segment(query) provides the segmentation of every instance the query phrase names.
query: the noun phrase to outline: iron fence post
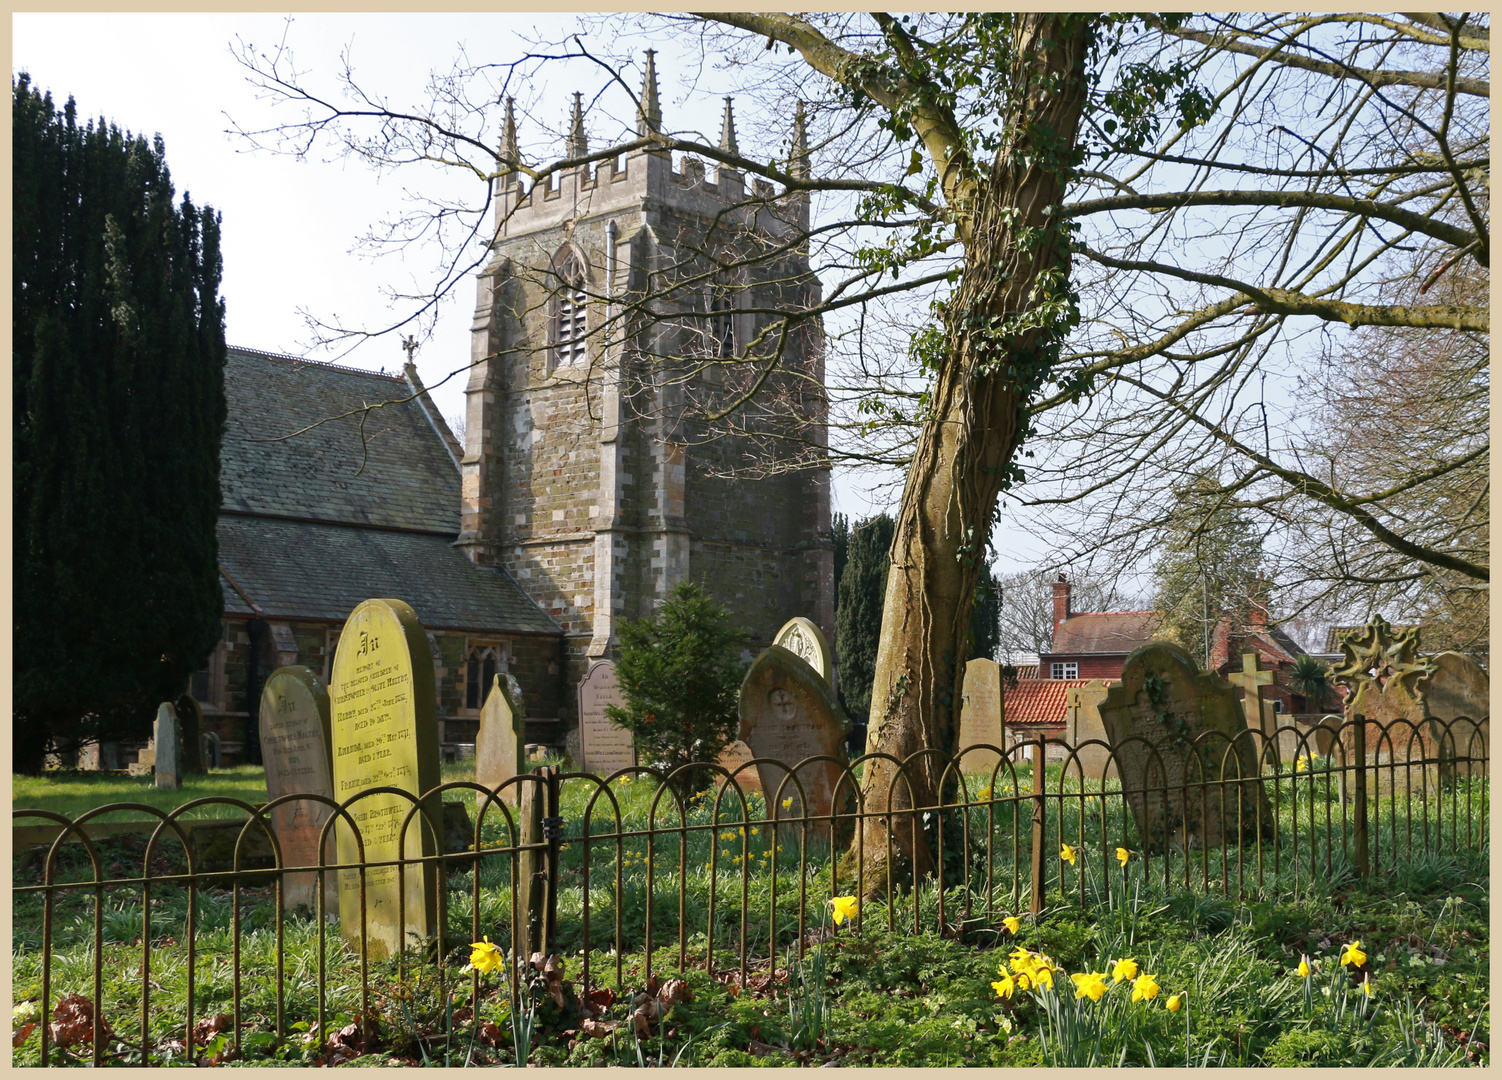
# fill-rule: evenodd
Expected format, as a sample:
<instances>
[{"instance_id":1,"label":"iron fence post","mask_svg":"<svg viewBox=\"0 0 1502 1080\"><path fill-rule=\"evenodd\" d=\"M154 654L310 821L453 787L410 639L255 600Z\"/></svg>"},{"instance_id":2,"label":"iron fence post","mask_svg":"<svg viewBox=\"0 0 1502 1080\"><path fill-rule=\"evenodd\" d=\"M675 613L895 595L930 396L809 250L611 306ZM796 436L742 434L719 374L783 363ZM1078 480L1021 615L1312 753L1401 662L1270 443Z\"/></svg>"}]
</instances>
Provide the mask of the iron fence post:
<instances>
[{"instance_id":1,"label":"iron fence post","mask_svg":"<svg viewBox=\"0 0 1502 1080\"><path fill-rule=\"evenodd\" d=\"M519 838L522 849L518 856L518 908L513 919L515 949L523 961L544 948L544 905L547 889L547 860L542 849L547 802L546 780L540 767L531 774L538 779L521 785L519 804Z\"/></svg>"},{"instance_id":2,"label":"iron fence post","mask_svg":"<svg viewBox=\"0 0 1502 1080\"><path fill-rule=\"evenodd\" d=\"M1045 830L1046 816L1044 796L1045 775L1044 770L1045 744L1041 736L1036 744L1032 762L1033 816L1032 826L1030 912L1035 916L1043 912L1044 902Z\"/></svg>"},{"instance_id":3,"label":"iron fence post","mask_svg":"<svg viewBox=\"0 0 1502 1080\"><path fill-rule=\"evenodd\" d=\"M544 951L550 956L556 949L557 934L558 884L560 865L560 854L564 824L560 809L561 787L558 767L547 766L540 769L546 777L546 816L543 823L543 831L547 842L546 893L543 923Z\"/></svg>"},{"instance_id":4,"label":"iron fence post","mask_svg":"<svg viewBox=\"0 0 1502 1080\"><path fill-rule=\"evenodd\" d=\"M1357 768L1352 781L1354 844L1353 859L1355 874L1364 879L1369 873L1369 855L1366 742L1366 717L1357 714L1352 732L1352 757Z\"/></svg>"}]
</instances>

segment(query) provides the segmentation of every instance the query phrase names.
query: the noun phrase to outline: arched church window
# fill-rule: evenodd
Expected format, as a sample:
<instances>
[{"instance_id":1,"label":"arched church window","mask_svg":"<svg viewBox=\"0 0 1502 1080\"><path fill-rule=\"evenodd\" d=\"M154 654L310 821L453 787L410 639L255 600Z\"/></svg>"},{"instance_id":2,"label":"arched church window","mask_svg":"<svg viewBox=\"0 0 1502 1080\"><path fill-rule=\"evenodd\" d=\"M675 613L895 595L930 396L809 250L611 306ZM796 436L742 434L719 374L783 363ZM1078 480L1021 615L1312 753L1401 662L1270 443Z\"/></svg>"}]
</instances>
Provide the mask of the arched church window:
<instances>
[{"instance_id":1,"label":"arched church window","mask_svg":"<svg viewBox=\"0 0 1502 1080\"><path fill-rule=\"evenodd\" d=\"M560 257L553 270L552 292L550 308L551 338L554 366L560 366L585 360L588 329L587 300L583 267L577 255L568 251Z\"/></svg>"},{"instance_id":2,"label":"arched church window","mask_svg":"<svg viewBox=\"0 0 1502 1080\"><path fill-rule=\"evenodd\" d=\"M734 357L737 351L734 296L730 288L724 284L711 287L709 309L709 353L712 357L724 359Z\"/></svg>"},{"instance_id":3,"label":"arched church window","mask_svg":"<svg viewBox=\"0 0 1502 1080\"><path fill-rule=\"evenodd\" d=\"M487 646L471 647L468 653L466 676L465 708L478 711L483 705L484 699L494 680L499 664L499 652L495 647Z\"/></svg>"}]
</instances>

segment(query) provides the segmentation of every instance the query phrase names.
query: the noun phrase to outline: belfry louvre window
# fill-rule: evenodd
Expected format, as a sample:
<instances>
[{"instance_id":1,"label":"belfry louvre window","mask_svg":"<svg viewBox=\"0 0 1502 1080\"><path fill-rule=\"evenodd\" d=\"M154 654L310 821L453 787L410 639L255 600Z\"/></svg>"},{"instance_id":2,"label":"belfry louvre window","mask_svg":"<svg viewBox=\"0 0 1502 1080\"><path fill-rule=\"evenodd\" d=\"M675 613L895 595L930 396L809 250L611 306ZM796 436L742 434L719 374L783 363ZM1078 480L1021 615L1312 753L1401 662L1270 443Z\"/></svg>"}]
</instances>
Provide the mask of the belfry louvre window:
<instances>
[{"instance_id":1,"label":"belfry louvre window","mask_svg":"<svg viewBox=\"0 0 1502 1080\"><path fill-rule=\"evenodd\" d=\"M466 680L465 709L480 710L497 672L499 656L495 647L474 647L469 650L467 663Z\"/></svg>"},{"instance_id":2,"label":"belfry louvre window","mask_svg":"<svg viewBox=\"0 0 1502 1080\"><path fill-rule=\"evenodd\" d=\"M551 334L554 351L554 363L558 366L580 362L585 359L588 330L588 311L583 270L576 256L569 254L555 267L552 300Z\"/></svg>"},{"instance_id":3,"label":"belfry louvre window","mask_svg":"<svg viewBox=\"0 0 1502 1080\"><path fill-rule=\"evenodd\" d=\"M716 286L711 290L709 311L710 321L710 355L717 358L730 358L736 355L736 346L734 322L734 306L730 290L723 286Z\"/></svg>"}]
</instances>

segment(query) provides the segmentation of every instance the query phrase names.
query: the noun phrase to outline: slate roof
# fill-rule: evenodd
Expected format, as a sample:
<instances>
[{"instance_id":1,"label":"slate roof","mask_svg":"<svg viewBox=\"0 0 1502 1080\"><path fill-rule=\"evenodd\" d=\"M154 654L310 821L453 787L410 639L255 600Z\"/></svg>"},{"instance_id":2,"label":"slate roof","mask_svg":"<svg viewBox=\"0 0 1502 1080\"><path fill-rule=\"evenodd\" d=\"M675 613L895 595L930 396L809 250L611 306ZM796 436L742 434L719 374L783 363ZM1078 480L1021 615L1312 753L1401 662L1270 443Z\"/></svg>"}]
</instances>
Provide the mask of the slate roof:
<instances>
[{"instance_id":1,"label":"slate roof","mask_svg":"<svg viewBox=\"0 0 1502 1080\"><path fill-rule=\"evenodd\" d=\"M384 405L365 416L362 447L360 414L346 415L365 406L411 396L401 375L385 375L230 347L224 375L228 418L221 456L222 506L224 510L433 531L456 536L459 530L460 489L458 469L417 401Z\"/></svg>"},{"instance_id":2,"label":"slate roof","mask_svg":"<svg viewBox=\"0 0 1502 1080\"><path fill-rule=\"evenodd\" d=\"M1019 679L1015 687L1004 687L1004 699L1003 714L1006 725L1063 724L1066 719L1067 691L1071 688L1083 686L1094 680L1040 679ZM1116 680L1103 680L1113 685Z\"/></svg>"},{"instance_id":3,"label":"slate roof","mask_svg":"<svg viewBox=\"0 0 1502 1080\"><path fill-rule=\"evenodd\" d=\"M459 531L459 472L441 437L416 401L381 406L365 422L368 451L363 462L357 416L302 429L369 404L408 397L411 393L403 378L230 348L225 377L228 419L221 460L222 509L217 528L225 614L343 622L358 603L371 598L396 598L411 604L425 628L558 635L563 630L501 569L475 566L453 543Z\"/></svg>"},{"instance_id":4,"label":"slate roof","mask_svg":"<svg viewBox=\"0 0 1502 1080\"><path fill-rule=\"evenodd\" d=\"M1051 656L1093 653L1128 654L1149 640L1157 613L1152 611L1130 611L1074 614L1056 626Z\"/></svg>"}]
</instances>

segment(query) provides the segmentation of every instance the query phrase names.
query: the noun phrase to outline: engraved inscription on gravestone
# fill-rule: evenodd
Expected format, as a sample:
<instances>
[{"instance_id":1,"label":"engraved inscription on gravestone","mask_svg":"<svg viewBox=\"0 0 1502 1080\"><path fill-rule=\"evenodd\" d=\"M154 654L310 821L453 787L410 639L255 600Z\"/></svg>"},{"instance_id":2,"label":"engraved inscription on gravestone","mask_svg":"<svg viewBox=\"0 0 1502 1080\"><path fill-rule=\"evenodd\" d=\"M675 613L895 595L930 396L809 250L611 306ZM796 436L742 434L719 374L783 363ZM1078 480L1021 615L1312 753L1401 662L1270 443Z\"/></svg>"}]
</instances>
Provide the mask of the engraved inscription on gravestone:
<instances>
[{"instance_id":1,"label":"engraved inscription on gravestone","mask_svg":"<svg viewBox=\"0 0 1502 1080\"><path fill-rule=\"evenodd\" d=\"M259 727L265 770L268 803L297 793L333 798L329 696L316 674L306 666L291 666L275 670L264 684L260 706ZM282 853L283 867L317 866L319 839L333 808L313 799L294 799L271 810L271 823ZM283 908L317 905L317 871L286 874L283 879ZM329 913L338 910L337 872L325 873L325 906ZM325 866L337 861L331 832L325 850Z\"/></svg>"},{"instance_id":2,"label":"engraved inscription on gravestone","mask_svg":"<svg viewBox=\"0 0 1502 1080\"><path fill-rule=\"evenodd\" d=\"M606 705L624 706L624 699L620 691L616 666L611 660L592 662L578 689L580 746L583 759L582 770L601 777L636 764L634 744L629 732L610 721L605 712Z\"/></svg>"},{"instance_id":3,"label":"engraved inscription on gravestone","mask_svg":"<svg viewBox=\"0 0 1502 1080\"><path fill-rule=\"evenodd\" d=\"M399 600L372 599L356 607L342 630L334 662L332 688L333 779L336 799L347 803L363 842L365 862L395 861L436 854L444 816L438 795L431 795L403 831L415 799L392 792L355 797L370 788L394 787L413 796L435 789L439 781L439 755L433 663L426 635L411 607ZM436 930L437 888L436 863L413 863L401 870L395 865L366 870L366 931L371 957L388 957L401 948L428 939ZM343 938L357 949L360 941L360 870L340 872L340 918ZM354 833L341 821L337 827L339 861L356 862L359 856ZM399 925L398 900L405 898L405 926Z\"/></svg>"}]
</instances>

